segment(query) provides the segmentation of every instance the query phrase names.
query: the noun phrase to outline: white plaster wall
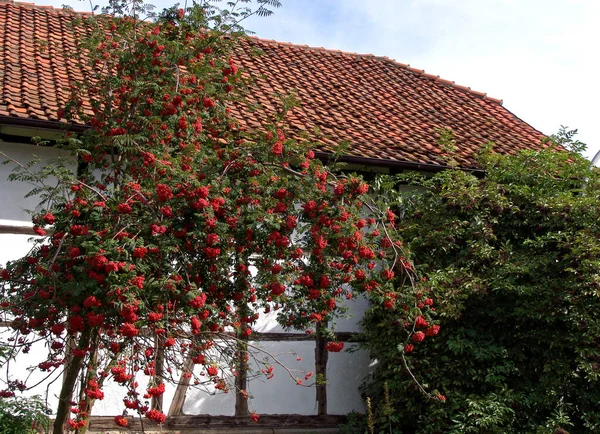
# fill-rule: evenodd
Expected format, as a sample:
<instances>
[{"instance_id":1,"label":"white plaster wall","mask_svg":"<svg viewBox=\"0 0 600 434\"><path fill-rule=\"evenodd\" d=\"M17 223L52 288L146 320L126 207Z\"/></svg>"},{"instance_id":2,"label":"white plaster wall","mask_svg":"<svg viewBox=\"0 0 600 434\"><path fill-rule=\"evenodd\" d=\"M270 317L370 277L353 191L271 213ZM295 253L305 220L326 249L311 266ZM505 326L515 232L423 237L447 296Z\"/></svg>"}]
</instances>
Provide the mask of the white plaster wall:
<instances>
[{"instance_id":1,"label":"white plaster wall","mask_svg":"<svg viewBox=\"0 0 600 434\"><path fill-rule=\"evenodd\" d=\"M262 414L277 414L286 413L311 415L316 413L315 387L306 387L314 382L314 375L308 380L303 379L306 373L314 370L314 341L282 341L278 342L252 342L265 352L255 352L256 358L252 365L252 370L259 375L250 382L248 389L251 397L250 409ZM330 353L328 365L328 406L330 414L344 414L354 410L362 411L364 407L357 388L369 371L369 358L365 351ZM184 414L234 415L235 393L226 394L209 387L209 391L190 388L184 407ZM105 398L95 404L94 415L116 415L122 412L122 399L127 391L110 380L104 388ZM0 264L4 265L8 261L22 256L28 252L30 247L30 236L1 234L0 239ZM22 355L10 365L10 379L24 379L28 374L26 368L43 360L47 351L42 344L34 345L29 355ZM354 317L338 319L336 331L358 331L357 322L367 306L366 300L358 299L348 302ZM49 380L27 394L48 394L49 405L55 412L60 385L60 379L48 387ZM268 381L260 372L263 367L260 360L269 359L269 355L273 356L296 376L303 380L304 385L297 385L286 370L271 359L269 363L274 366L274 377ZM278 332L283 330L276 322L273 315L263 315L258 329L263 332ZM164 410L168 410L176 386L168 386L164 398ZM27 384L33 384L43 378L41 373L33 371ZM139 374L140 391L145 391L146 377ZM5 369L0 375L4 380L7 374ZM197 374L202 367L196 366Z\"/></svg>"},{"instance_id":2,"label":"white plaster wall","mask_svg":"<svg viewBox=\"0 0 600 434\"><path fill-rule=\"evenodd\" d=\"M248 390L251 396L250 409L263 414L291 413L311 415L316 413L315 387L304 387L315 379L304 380L305 372L314 371L314 355L315 343L311 341L296 342L291 341L253 343L279 359L287 368L297 371L297 376L303 380L304 385L297 385L284 368L273 362L275 375L270 381L261 375L251 381ZM352 353L330 353L328 365L328 405L330 414L344 414L353 410L363 410L364 407L357 388L370 369L368 355L363 351ZM14 164L6 165L0 165L0 219L5 225L8 220L20 225L31 221L25 209L34 209L37 204L36 197L23 199L33 186L23 183L6 181ZM232 391L227 395L209 388L209 393L191 388L183 408L186 414L234 415L235 395ZM42 165L61 154L58 150L31 145L10 143L0 143L0 150L21 163L29 162L34 154L39 157ZM10 260L22 257L31 249L30 236L20 235L0 234L0 267ZM22 355L10 365L10 372L0 372L0 378L22 378L30 373L26 368L43 360L46 353L43 344L33 345L30 354ZM124 389L109 380L105 388L105 399L95 403L94 414L101 415L121 414ZM349 305L348 318L337 318L334 329L340 332L359 332L358 322L369 304L363 297L353 300L340 302ZM276 312L262 313L254 329L260 332L287 332L276 322ZM55 411L60 384L60 378L49 386L50 380L28 393L44 395L47 391L50 405ZM176 386L168 386L164 398L164 410L168 410ZM33 370L29 384L39 381L43 375ZM140 391L145 390L145 376L139 375ZM258 363L253 363L253 369L259 373L262 366Z\"/></svg>"},{"instance_id":3,"label":"white plaster wall","mask_svg":"<svg viewBox=\"0 0 600 434\"><path fill-rule=\"evenodd\" d=\"M365 406L358 389L369 373L373 370L374 364L370 359L367 351L363 350L358 350L352 353L345 351L338 353L330 353L327 368L327 375L328 379L327 388L327 401L329 414L346 414L352 411L365 412ZM346 344L345 348L349 348L357 344Z\"/></svg>"},{"instance_id":4,"label":"white plaster wall","mask_svg":"<svg viewBox=\"0 0 600 434\"><path fill-rule=\"evenodd\" d=\"M256 358L251 370L260 374L250 382L248 389L251 396L250 409L263 414L289 413L310 415L316 413L315 387L306 387L314 382L314 376L307 381L303 378L306 372L314 371L314 355L315 343L311 341L283 341L279 342L252 342L258 347L264 349L264 353L256 352ZM369 371L369 359L365 351L353 352L330 353L328 365L328 406L330 414L344 414L354 410L363 410L363 404L357 388ZM184 413L192 414L234 415L235 395L232 391L228 395L210 388L208 392L191 388L188 393L184 407ZM29 252L31 245L28 241L32 237L25 235L0 234L0 266ZM94 415L116 415L122 412L122 399L127 391L110 380L104 389L105 398L95 404ZM43 360L46 350L43 344L36 344L28 355L22 355L10 365L9 376L13 379L24 379L29 373L26 368ZM347 301L352 317L337 319L336 331L358 331L357 323L368 305L364 298ZM284 368L271 361L274 366L274 377L269 380L259 372L263 367L260 362L268 354L274 356L304 382L298 386ZM53 383L49 380L27 394L48 394L49 405L55 412L61 379ZM262 315L257 328L260 332L280 332L284 330L277 324L274 313L267 315ZM176 386L168 386L164 396L164 410L168 409ZM43 378L43 374L34 370L27 384L33 384ZM140 391L146 390L146 376L139 375ZM7 373L4 369L0 374L0 378L6 379Z\"/></svg>"},{"instance_id":5,"label":"white plaster wall","mask_svg":"<svg viewBox=\"0 0 600 434\"><path fill-rule=\"evenodd\" d=\"M336 318L332 327L336 332L359 332L361 328L359 323L369 306L367 299L363 295L359 295L350 300L342 300L338 301L338 305L347 307L347 311L343 316Z\"/></svg>"},{"instance_id":6,"label":"white plaster wall","mask_svg":"<svg viewBox=\"0 0 600 434\"><path fill-rule=\"evenodd\" d=\"M23 392L22 396L30 396L39 395L46 400L53 413L56 411L58 400L58 395L60 391L62 369L55 370L51 372L42 372L37 368L37 364L45 359L47 352L44 342L38 342L33 344L28 354L19 354L15 360L12 360L0 369L0 389L5 390L7 381L17 380L25 382L30 387L36 384L35 388ZM12 330L7 328L2 327L0 330L0 340L5 341L11 336Z\"/></svg>"},{"instance_id":7,"label":"white plaster wall","mask_svg":"<svg viewBox=\"0 0 600 434\"><path fill-rule=\"evenodd\" d=\"M227 393L214 389L214 387L208 387L208 391L205 387L189 387L183 408L183 413L190 415L216 415L233 416L235 412L235 393L233 390ZM197 367L194 372L198 374L201 368Z\"/></svg>"},{"instance_id":8,"label":"white plaster wall","mask_svg":"<svg viewBox=\"0 0 600 434\"><path fill-rule=\"evenodd\" d=\"M250 371L256 376L250 382L247 390L250 396L249 405L250 410L265 414L291 413L298 414L315 414L315 388L299 385L281 365L289 369L295 377L302 379L304 383L311 384L314 377L308 381L304 380L306 373L314 370L314 342L251 342L251 345L262 348L264 352L253 350L254 356L250 363ZM195 389L189 389L183 410L185 414L233 415L235 407L235 395L233 391L227 394L219 393L212 396L203 391ZM273 378L269 379L260 371L265 367L262 360L274 366ZM275 359L282 364L278 365Z\"/></svg>"},{"instance_id":9,"label":"white plaster wall","mask_svg":"<svg viewBox=\"0 0 600 434\"><path fill-rule=\"evenodd\" d=\"M306 380L304 375L313 370L315 361L314 354L315 344L311 341L296 342L290 341L283 342L255 342L257 346L276 357L290 372L282 367L271 362L274 367L274 377L270 380L261 375L249 383L248 391L252 397L249 403L250 407L260 414L281 414L286 413L311 415L316 413L315 387L308 387L314 383L315 375ZM262 367L255 364L251 368L259 372ZM295 379L301 380L303 384L297 385Z\"/></svg>"},{"instance_id":10,"label":"white plaster wall","mask_svg":"<svg viewBox=\"0 0 600 434\"><path fill-rule=\"evenodd\" d=\"M14 181L10 182L7 180L16 164L11 162L7 164L0 164L0 219L26 222L31 220L26 210L34 210L39 201L36 197L25 198L25 195L31 191L33 186L27 183ZM35 155L40 159L39 165L34 166L33 169L40 169L51 160L61 156L65 158L68 154L55 148L16 143L4 142L0 142L0 150L10 158L22 164L26 164L32 161ZM0 163L8 160L2 155L0 155ZM76 170L75 163L72 170Z\"/></svg>"},{"instance_id":11,"label":"white plaster wall","mask_svg":"<svg viewBox=\"0 0 600 434\"><path fill-rule=\"evenodd\" d=\"M122 398L126 398L127 389L109 379L103 387L104 399L95 401L93 411L93 415L108 416L120 415L123 411L124 407ZM175 391L175 386L168 384L165 388L165 392L163 395L163 411L167 413ZM149 377L140 372L135 379L138 383L137 391L143 396L148 386ZM129 414L137 416L137 413L129 409ZM147 400L149 405L150 400Z\"/></svg>"},{"instance_id":12,"label":"white plaster wall","mask_svg":"<svg viewBox=\"0 0 600 434\"><path fill-rule=\"evenodd\" d=\"M338 301L338 305L347 307L347 310L342 317L336 318L332 326L335 331L342 332L356 332L360 331L360 321L365 312L368 308L368 302L364 296L360 295L350 300L343 299ZM265 333L298 333L298 330L288 329L284 329L277 321L277 312L273 311L266 314L261 310L259 310L259 318L254 325L254 329L258 332Z\"/></svg>"},{"instance_id":13,"label":"white plaster wall","mask_svg":"<svg viewBox=\"0 0 600 434\"><path fill-rule=\"evenodd\" d=\"M213 394L200 390L191 387L188 391L183 409L183 413L187 415L216 415L233 416L235 412L235 392L224 393L217 391Z\"/></svg>"},{"instance_id":14,"label":"white plaster wall","mask_svg":"<svg viewBox=\"0 0 600 434\"><path fill-rule=\"evenodd\" d=\"M32 345L31 349L28 354L20 353L15 360L11 361L0 370L0 389L5 389L7 381L14 380L26 381L28 387L40 383L34 389L23 392L24 396L40 395L46 399L51 409L55 412L57 405L57 397L60 390L61 381L60 376L61 369L49 374L36 369L38 363L44 360L47 354L47 350L44 342L39 342ZM27 254L32 246L29 241L32 237L28 235L0 234L0 268L4 267L7 262L21 257ZM7 343L12 334L12 330L3 326L0 330L0 340Z\"/></svg>"},{"instance_id":15,"label":"white plaster wall","mask_svg":"<svg viewBox=\"0 0 600 434\"><path fill-rule=\"evenodd\" d=\"M314 385L315 376L305 380L305 374L314 370L314 360L315 343L311 341L293 342L271 342L253 343L276 357L284 367L271 361L274 368L274 377L268 380L261 372L263 365L259 363L251 363L251 369L257 376L250 381L247 389L250 395L249 406L250 410L262 414L292 414L313 415L317 414L316 392ZM330 354L327 368L328 378L327 390L329 414L345 414L351 411L364 411L364 404L358 390L360 384L373 367L366 351L359 350L353 353L343 352ZM212 395L200 390L189 389L183 409L185 414L233 415L235 406L235 394L231 392L227 394L219 393ZM302 380L303 384L298 385L291 375Z\"/></svg>"},{"instance_id":16,"label":"white plaster wall","mask_svg":"<svg viewBox=\"0 0 600 434\"><path fill-rule=\"evenodd\" d=\"M0 234L0 268L3 268L8 261L20 258L27 254L34 245L28 241L31 239L36 238L29 235L7 234Z\"/></svg>"}]
</instances>

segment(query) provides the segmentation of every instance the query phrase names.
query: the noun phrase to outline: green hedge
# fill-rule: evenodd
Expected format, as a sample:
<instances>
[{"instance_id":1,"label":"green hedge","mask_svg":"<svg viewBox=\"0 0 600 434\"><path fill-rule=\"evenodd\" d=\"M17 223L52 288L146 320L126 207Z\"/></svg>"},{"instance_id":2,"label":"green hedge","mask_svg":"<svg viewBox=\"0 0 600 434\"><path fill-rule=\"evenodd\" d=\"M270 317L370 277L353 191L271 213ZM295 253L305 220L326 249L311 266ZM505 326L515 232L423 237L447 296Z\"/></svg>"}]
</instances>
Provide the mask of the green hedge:
<instances>
[{"instance_id":1,"label":"green hedge","mask_svg":"<svg viewBox=\"0 0 600 434\"><path fill-rule=\"evenodd\" d=\"M403 362L404 334L398 332L397 318L382 309L371 309L364 319L366 346L379 364L362 392L372 399L377 432L419 433L511 433L600 432L600 184L597 172L588 173L588 163L576 153L551 148L542 152L526 152L509 158L488 153L481 158L486 174L482 179L458 170L447 170L431 178L412 178L410 182L420 187L420 194L402 198L404 239L409 241L418 269L427 277L422 289L434 298L441 330L438 336L426 339L405 357L410 370L430 394L422 394ZM389 397L386 409L384 387L389 386ZM434 399L440 392L447 400ZM584 191L584 179L590 177Z\"/></svg>"}]
</instances>

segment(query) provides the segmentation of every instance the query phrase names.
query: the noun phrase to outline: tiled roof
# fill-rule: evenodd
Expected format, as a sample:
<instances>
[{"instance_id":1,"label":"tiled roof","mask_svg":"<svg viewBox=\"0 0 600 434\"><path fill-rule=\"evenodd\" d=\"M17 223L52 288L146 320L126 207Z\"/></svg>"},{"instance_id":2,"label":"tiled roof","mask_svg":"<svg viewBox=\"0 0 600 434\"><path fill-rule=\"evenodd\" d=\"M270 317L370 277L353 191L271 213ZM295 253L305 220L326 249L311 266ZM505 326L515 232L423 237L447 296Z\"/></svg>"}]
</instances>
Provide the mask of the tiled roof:
<instances>
[{"instance_id":1,"label":"tiled roof","mask_svg":"<svg viewBox=\"0 0 600 434\"><path fill-rule=\"evenodd\" d=\"M452 129L458 151L455 158L462 167L475 167L474 156L485 142L493 141L498 152L510 153L523 148L540 149L541 133L505 109L500 101L384 57L343 52L251 38L237 47L237 60L256 81L248 95L249 103L262 105L266 110L275 110L279 101L277 95L294 89L301 102L287 117L292 131L304 131L320 144L320 150L331 151L339 142L349 142L349 156L392 162L406 162L437 166L445 165L445 152L438 143L440 128ZM76 37L68 25L74 14L51 8L0 0L0 117L58 122L56 112L67 97L64 91L70 80L81 76L81 72L60 53L72 51ZM250 126L258 126L262 119L256 114L241 110L236 113L240 121ZM262 55L251 55L257 48L263 51Z\"/></svg>"}]
</instances>

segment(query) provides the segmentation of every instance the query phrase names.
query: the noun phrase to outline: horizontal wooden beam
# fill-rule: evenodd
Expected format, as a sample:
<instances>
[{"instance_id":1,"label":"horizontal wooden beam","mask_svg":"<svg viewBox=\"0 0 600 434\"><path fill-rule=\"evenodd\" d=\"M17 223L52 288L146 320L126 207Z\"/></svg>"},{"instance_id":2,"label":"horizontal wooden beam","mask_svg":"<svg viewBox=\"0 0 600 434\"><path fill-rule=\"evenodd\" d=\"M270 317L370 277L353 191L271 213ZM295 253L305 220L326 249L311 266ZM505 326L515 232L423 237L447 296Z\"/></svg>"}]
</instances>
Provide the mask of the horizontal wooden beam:
<instances>
[{"instance_id":1,"label":"horizontal wooden beam","mask_svg":"<svg viewBox=\"0 0 600 434\"><path fill-rule=\"evenodd\" d=\"M14 225L0 224L0 234L5 234L28 235L35 235L32 226L24 225L20 226Z\"/></svg>"},{"instance_id":2,"label":"horizontal wooden beam","mask_svg":"<svg viewBox=\"0 0 600 434\"><path fill-rule=\"evenodd\" d=\"M304 433L316 433L321 434L338 432L338 426L346 421L346 416L342 415L313 416L309 415L260 415L258 422L254 422L247 416L221 416L195 415L193 416L176 416L170 417L160 426L144 418L144 432L149 433L160 432L165 434L170 433L188 433L203 434L226 433L270 434L277 433L295 434ZM89 433L119 432L119 427L117 427L112 416L92 416L90 422ZM128 428L120 428L124 432L140 432L142 428L139 418L128 417Z\"/></svg>"},{"instance_id":3,"label":"horizontal wooden beam","mask_svg":"<svg viewBox=\"0 0 600 434\"><path fill-rule=\"evenodd\" d=\"M267 332L263 333L259 332L254 332L249 339L251 341L270 342L279 341L315 341L315 335L303 333L273 333ZM357 342L360 333L348 332L336 332L335 334L337 341L352 342ZM11 322L2 320L0 322L0 327L11 327Z\"/></svg>"},{"instance_id":4,"label":"horizontal wooden beam","mask_svg":"<svg viewBox=\"0 0 600 434\"><path fill-rule=\"evenodd\" d=\"M317 338L314 334L298 333L286 333L254 332L250 338L250 340L265 341L313 341ZM359 335L358 333L350 332L335 332L336 339L339 341L356 341Z\"/></svg>"}]
</instances>

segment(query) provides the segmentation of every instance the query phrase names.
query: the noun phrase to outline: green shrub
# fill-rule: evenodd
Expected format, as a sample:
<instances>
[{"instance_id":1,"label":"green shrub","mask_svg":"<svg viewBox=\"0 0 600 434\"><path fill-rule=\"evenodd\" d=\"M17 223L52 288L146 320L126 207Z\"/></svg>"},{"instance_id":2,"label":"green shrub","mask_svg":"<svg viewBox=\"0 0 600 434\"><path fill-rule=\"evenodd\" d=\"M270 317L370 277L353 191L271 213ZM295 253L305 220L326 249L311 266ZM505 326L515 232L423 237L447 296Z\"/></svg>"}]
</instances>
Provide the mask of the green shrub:
<instances>
[{"instance_id":1,"label":"green shrub","mask_svg":"<svg viewBox=\"0 0 600 434\"><path fill-rule=\"evenodd\" d=\"M0 398L0 433L5 434L30 434L42 432L49 426L48 411L44 401L38 396L24 398L19 397L5 398Z\"/></svg>"},{"instance_id":2,"label":"green shrub","mask_svg":"<svg viewBox=\"0 0 600 434\"><path fill-rule=\"evenodd\" d=\"M49 419L48 415L51 414L46 404L40 396L24 397L14 396L16 395L9 388L2 390L0 396L0 434L24 434L37 433L42 431L46 432L49 425ZM12 359L10 348L5 345L0 345L0 367L6 367L6 362Z\"/></svg>"},{"instance_id":3,"label":"green shrub","mask_svg":"<svg viewBox=\"0 0 600 434\"><path fill-rule=\"evenodd\" d=\"M428 433L511 433L600 432L600 186L597 170L588 174L587 162L577 154L550 149L542 152L527 152L508 157L487 153L481 160L487 176L480 178L459 170L447 170L431 178L413 178L411 182L420 187L420 193L403 199L403 218L400 223L419 269L428 279L423 284L424 297L433 297L441 328L439 335L419 343L411 353L404 355L405 334L398 333L398 319L381 308L372 308L364 318L366 346L379 364L363 393L374 401L377 432ZM385 412L384 383L389 385L391 405L396 422L391 429ZM409 373L414 374L430 395L422 393ZM582 188L586 176L590 178L584 192ZM445 396L445 401L436 398L439 392Z\"/></svg>"}]
</instances>

